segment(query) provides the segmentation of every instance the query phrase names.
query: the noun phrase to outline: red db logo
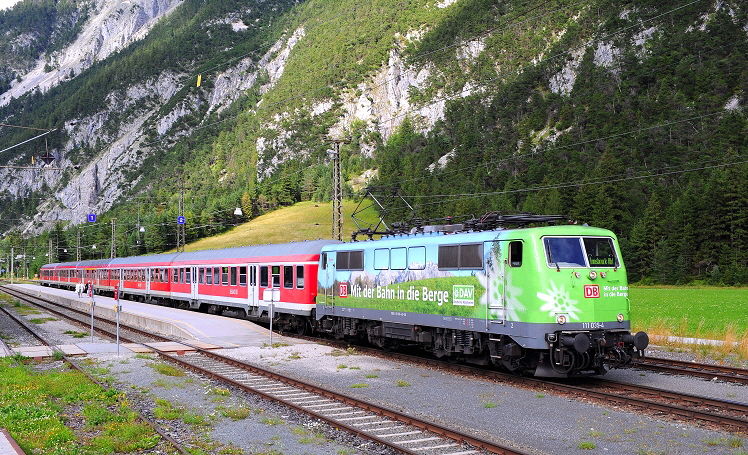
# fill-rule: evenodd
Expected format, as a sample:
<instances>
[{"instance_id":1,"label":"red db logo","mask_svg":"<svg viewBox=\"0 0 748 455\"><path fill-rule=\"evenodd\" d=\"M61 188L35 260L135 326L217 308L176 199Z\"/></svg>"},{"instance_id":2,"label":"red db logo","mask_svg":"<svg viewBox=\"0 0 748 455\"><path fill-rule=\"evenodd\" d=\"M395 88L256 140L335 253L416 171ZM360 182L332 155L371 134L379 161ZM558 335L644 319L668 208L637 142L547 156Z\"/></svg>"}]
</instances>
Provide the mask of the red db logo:
<instances>
[{"instance_id":1,"label":"red db logo","mask_svg":"<svg viewBox=\"0 0 748 455\"><path fill-rule=\"evenodd\" d=\"M597 285L584 285L584 297L587 298L600 298L600 293L599 286Z\"/></svg>"},{"instance_id":2,"label":"red db logo","mask_svg":"<svg viewBox=\"0 0 748 455\"><path fill-rule=\"evenodd\" d=\"M344 298L348 297L348 283L346 282L340 282L339 285L339 296L340 298Z\"/></svg>"}]
</instances>

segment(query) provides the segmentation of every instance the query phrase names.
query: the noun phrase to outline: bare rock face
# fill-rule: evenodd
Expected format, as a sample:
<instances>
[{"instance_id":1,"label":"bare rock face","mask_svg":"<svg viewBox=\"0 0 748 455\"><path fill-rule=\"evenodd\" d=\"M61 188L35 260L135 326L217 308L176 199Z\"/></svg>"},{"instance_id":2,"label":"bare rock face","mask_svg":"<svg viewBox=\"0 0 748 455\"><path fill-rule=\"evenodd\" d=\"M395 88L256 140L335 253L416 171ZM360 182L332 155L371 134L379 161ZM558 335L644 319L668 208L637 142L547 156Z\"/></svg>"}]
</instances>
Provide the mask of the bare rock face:
<instances>
[{"instance_id":1,"label":"bare rock face","mask_svg":"<svg viewBox=\"0 0 748 455\"><path fill-rule=\"evenodd\" d=\"M35 67L18 82L14 81L10 90L0 95L0 105L5 105L12 99L36 89L44 92L75 75L79 74L93 64L124 48L133 42L144 37L159 19L173 10L183 0L96 0L95 10L74 43L63 50L40 58Z\"/></svg>"}]
</instances>

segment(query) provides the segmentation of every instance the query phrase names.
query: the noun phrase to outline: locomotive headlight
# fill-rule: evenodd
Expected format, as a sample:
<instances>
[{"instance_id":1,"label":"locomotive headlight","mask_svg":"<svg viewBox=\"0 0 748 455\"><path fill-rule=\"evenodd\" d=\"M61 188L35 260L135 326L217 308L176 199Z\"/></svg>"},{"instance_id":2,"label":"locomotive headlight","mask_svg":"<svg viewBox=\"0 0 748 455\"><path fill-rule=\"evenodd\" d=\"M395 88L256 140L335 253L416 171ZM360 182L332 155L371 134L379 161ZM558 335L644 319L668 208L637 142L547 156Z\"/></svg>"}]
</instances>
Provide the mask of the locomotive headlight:
<instances>
[{"instance_id":1,"label":"locomotive headlight","mask_svg":"<svg viewBox=\"0 0 748 455\"><path fill-rule=\"evenodd\" d=\"M597 272L593 270L590 270L589 272L589 276L590 280L595 280L597 277Z\"/></svg>"},{"instance_id":2,"label":"locomotive headlight","mask_svg":"<svg viewBox=\"0 0 748 455\"><path fill-rule=\"evenodd\" d=\"M617 320L620 324L621 323L624 321L624 315L622 314L618 314L617 316Z\"/></svg>"},{"instance_id":3,"label":"locomotive headlight","mask_svg":"<svg viewBox=\"0 0 748 455\"><path fill-rule=\"evenodd\" d=\"M567 319L566 315L560 314L556 316L556 320L559 325L562 325L566 323L567 321Z\"/></svg>"}]
</instances>

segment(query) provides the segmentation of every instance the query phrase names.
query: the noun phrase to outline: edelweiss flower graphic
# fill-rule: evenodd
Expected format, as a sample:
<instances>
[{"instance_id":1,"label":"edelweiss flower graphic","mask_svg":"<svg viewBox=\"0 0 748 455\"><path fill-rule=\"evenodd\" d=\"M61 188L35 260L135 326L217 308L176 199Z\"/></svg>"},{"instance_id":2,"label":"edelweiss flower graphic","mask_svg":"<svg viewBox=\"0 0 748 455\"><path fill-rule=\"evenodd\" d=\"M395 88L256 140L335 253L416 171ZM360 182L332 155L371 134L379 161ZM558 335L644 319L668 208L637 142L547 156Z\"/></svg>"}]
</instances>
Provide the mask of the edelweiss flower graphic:
<instances>
[{"instance_id":1,"label":"edelweiss flower graphic","mask_svg":"<svg viewBox=\"0 0 748 455\"><path fill-rule=\"evenodd\" d=\"M489 306L489 317L496 319L506 319L514 321L520 321L520 314L525 312L525 307L520 301L520 297L523 291L522 287L514 286L512 282L511 274L508 275L505 286L504 271L494 266L498 261L494 260L489 262L485 273L481 272L475 275L481 285L486 290L481 297L479 304ZM499 307L503 299L504 303L504 308Z\"/></svg>"},{"instance_id":2,"label":"edelweiss flower graphic","mask_svg":"<svg viewBox=\"0 0 748 455\"><path fill-rule=\"evenodd\" d=\"M579 320L578 312L581 310L575 306L578 301L570 299L570 294L565 290L565 286L562 284L559 290L555 282L551 282L551 288L547 293L537 292L537 297L546 303L540 307L540 311L547 311L550 317L560 313L566 314L570 320Z\"/></svg>"}]
</instances>

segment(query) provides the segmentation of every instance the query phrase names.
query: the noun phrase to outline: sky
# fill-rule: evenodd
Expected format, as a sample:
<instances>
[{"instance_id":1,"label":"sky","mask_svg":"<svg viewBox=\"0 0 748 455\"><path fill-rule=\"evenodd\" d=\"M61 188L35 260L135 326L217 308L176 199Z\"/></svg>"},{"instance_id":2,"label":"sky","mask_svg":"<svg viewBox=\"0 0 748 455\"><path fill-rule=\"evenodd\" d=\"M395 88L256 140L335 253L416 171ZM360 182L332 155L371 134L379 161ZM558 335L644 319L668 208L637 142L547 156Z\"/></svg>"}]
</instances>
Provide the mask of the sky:
<instances>
[{"instance_id":1,"label":"sky","mask_svg":"<svg viewBox=\"0 0 748 455\"><path fill-rule=\"evenodd\" d=\"M3 10L8 8L12 6L20 0L0 0L0 10Z\"/></svg>"}]
</instances>

